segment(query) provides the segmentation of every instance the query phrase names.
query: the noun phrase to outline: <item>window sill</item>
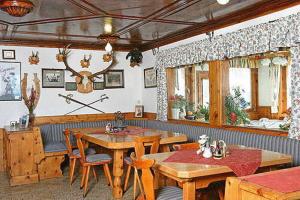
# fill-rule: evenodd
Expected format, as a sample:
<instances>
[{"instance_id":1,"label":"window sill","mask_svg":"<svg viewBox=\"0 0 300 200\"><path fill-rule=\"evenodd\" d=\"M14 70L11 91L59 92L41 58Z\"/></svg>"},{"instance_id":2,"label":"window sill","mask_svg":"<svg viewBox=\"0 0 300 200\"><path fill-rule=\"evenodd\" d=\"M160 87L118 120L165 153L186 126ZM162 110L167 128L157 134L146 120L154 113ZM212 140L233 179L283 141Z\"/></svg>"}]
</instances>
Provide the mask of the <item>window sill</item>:
<instances>
[{"instance_id":1,"label":"window sill","mask_svg":"<svg viewBox=\"0 0 300 200\"><path fill-rule=\"evenodd\" d=\"M195 126L199 126L212 127L209 123L209 122L198 121L194 120L178 119L179 120L175 119L168 119L167 123L168 121L168 123L179 124L191 125Z\"/></svg>"}]
</instances>

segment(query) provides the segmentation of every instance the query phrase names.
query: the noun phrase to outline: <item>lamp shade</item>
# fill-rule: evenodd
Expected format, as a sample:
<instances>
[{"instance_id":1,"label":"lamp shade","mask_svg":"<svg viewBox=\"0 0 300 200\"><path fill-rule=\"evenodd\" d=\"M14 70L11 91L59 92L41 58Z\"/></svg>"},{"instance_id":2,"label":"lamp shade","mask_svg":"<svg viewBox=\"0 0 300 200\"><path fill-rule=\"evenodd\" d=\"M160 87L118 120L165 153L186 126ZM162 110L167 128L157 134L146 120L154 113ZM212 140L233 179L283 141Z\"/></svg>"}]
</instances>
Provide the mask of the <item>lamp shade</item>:
<instances>
[{"instance_id":1,"label":"lamp shade","mask_svg":"<svg viewBox=\"0 0 300 200\"><path fill-rule=\"evenodd\" d=\"M2 0L4 1L0 2L0 9L6 12L10 15L16 17L20 17L24 16L32 11L34 5L31 1L27 0Z\"/></svg>"},{"instance_id":2,"label":"lamp shade","mask_svg":"<svg viewBox=\"0 0 300 200\"><path fill-rule=\"evenodd\" d=\"M217 0L218 3L222 5L224 5L228 3L230 1L228 0Z\"/></svg>"}]
</instances>

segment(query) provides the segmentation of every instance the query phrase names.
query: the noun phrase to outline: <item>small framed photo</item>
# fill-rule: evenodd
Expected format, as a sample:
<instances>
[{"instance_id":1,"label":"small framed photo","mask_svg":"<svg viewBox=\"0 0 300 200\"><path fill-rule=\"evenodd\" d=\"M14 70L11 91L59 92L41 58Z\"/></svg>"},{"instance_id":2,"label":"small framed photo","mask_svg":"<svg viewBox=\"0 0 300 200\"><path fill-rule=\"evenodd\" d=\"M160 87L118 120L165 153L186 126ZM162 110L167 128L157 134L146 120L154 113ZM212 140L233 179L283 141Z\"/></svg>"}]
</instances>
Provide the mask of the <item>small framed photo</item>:
<instances>
[{"instance_id":1,"label":"small framed photo","mask_svg":"<svg viewBox=\"0 0 300 200\"><path fill-rule=\"evenodd\" d=\"M124 88L124 70L110 70L105 73L105 88Z\"/></svg>"},{"instance_id":2,"label":"small framed photo","mask_svg":"<svg viewBox=\"0 0 300 200\"><path fill-rule=\"evenodd\" d=\"M96 90L104 90L104 82L94 82L93 85L93 89Z\"/></svg>"},{"instance_id":3,"label":"small framed photo","mask_svg":"<svg viewBox=\"0 0 300 200\"><path fill-rule=\"evenodd\" d=\"M143 117L143 113L144 107L141 105L136 105L135 108L135 117L138 118L142 118Z\"/></svg>"},{"instance_id":4,"label":"small framed photo","mask_svg":"<svg viewBox=\"0 0 300 200\"><path fill-rule=\"evenodd\" d=\"M64 88L65 84L64 79L64 69L42 69L42 87L45 88Z\"/></svg>"},{"instance_id":5,"label":"small framed photo","mask_svg":"<svg viewBox=\"0 0 300 200\"><path fill-rule=\"evenodd\" d=\"M77 89L77 83L75 82L66 82L65 85L65 90L68 91L76 91Z\"/></svg>"},{"instance_id":6,"label":"small framed photo","mask_svg":"<svg viewBox=\"0 0 300 200\"><path fill-rule=\"evenodd\" d=\"M157 87L157 74L155 69L153 68L146 68L148 69L144 69L144 84L145 88L152 88Z\"/></svg>"},{"instance_id":7,"label":"small framed photo","mask_svg":"<svg viewBox=\"0 0 300 200\"><path fill-rule=\"evenodd\" d=\"M2 50L2 57L3 59L7 59L11 60L15 59L15 50Z\"/></svg>"}]
</instances>

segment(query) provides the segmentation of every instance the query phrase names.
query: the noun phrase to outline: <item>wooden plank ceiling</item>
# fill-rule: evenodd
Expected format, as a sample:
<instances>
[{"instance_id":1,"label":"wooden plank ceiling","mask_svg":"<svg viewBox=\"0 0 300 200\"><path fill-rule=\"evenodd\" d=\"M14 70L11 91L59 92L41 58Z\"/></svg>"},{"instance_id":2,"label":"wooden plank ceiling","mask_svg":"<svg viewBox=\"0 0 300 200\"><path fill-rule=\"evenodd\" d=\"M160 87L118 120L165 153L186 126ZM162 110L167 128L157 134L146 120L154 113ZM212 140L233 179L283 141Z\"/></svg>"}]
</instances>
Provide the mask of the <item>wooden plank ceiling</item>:
<instances>
[{"instance_id":1,"label":"wooden plank ceiling","mask_svg":"<svg viewBox=\"0 0 300 200\"><path fill-rule=\"evenodd\" d=\"M97 36L104 33L104 24L112 24L112 30L111 34L121 36L113 46L115 50L127 51L135 47L137 47L144 51L190 37L234 24L299 4L300 0L230 0L229 4L223 5L218 4L216 0L109 0L31 0L35 5L34 11L21 18L9 16L6 12L0 11L0 44L5 45L43 46L50 47L60 47L69 43L72 43L73 48L94 49L103 49L105 45L104 42L97 40Z\"/></svg>"}]
</instances>

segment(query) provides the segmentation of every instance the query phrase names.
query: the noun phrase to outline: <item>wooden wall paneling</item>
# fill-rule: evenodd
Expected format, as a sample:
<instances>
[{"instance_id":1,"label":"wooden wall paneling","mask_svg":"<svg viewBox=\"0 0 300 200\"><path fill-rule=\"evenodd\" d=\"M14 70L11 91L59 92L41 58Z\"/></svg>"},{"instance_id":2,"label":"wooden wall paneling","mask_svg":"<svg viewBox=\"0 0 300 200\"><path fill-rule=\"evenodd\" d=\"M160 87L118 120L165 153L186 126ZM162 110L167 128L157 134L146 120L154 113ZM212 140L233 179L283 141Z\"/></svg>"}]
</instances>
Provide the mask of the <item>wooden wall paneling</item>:
<instances>
[{"instance_id":1,"label":"wooden wall paneling","mask_svg":"<svg viewBox=\"0 0 300 200\"><path fill-rule=\"evenodd\" d=\"M0 172L6 171L5 170L5 158L4 151L5 153L4 148L5 148L4 141L4 129L0 128Z\"/></svg>"},{"instance_id":2,"label":"wooden wall paneling","mask_svg":"<svg viewBox=\"0 0 300 200\"><path fill-rule=\"evenodd\" d=\"M115 119L114 113L107 113L103 114L88 114L72 115L68 115L48 116L37 116L35 119L34 125L37 126L45 124L56 124L72 122L86 122L104 120L114 120L114 117ZM146 116L151 118L149 119L155 119L157 114L153 113L145 113L145 117L143 118L135 118L134 116L135 112L126 112L125 115L125 119L131 119L140 120L147 119Z\"/></svg>"},{"instance_id":3,"label":"wooden wall paneling","mask_svg":"<svg viewBox=\"0 0 300 200\"><path fill-rule=\"evenodd\" d=\"M279 116L277 117L284 117L284 113L286 113L287 109L287 95L290 95L288 94L287 93L287 68L286 66L282 66L281 69L280 80L280 84L279 101Z\"/></svg>"},{"instance_id":4,"label":"wooden wall paneling","mask_svg":"<svg viewBox=\"0 0 300 200\"><path fill-rule=\"evenodd\" d=\"M171 119L172 117L171 113L173 112L171 112L172 106L172 101L170 101L171 97L175 95L176 77L176 70L178 69L174 68L168 68L166 69L167 81L168 104L169 105L168 108L168 119Z\"/></svg>"},{"instance_id":5,"label":"wooden wall paneling","mask_svg":"<svg viewBox=\"0 0 300 200\"><path fill-rule=\"evenodd\" d=\"M224 101L225 97L228 93L229 89L229 83L228 79L229 67L229 61L210 61L209 64L210 96L210 124L214 126L222 126L224 118Z\"/></svg>"}]
</instances>

